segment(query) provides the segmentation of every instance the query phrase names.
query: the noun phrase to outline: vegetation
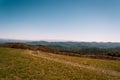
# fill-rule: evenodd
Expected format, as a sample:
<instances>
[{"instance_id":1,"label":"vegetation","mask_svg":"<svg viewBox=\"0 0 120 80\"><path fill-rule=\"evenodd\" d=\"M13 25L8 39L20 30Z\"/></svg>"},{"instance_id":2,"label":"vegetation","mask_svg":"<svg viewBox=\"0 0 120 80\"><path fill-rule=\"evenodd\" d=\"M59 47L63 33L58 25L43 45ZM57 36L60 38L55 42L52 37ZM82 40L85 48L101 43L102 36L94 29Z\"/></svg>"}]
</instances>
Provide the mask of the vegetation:
<instances>
[{"instance_id":1,"label":"vegetation","mask_svg":"<svg viewBox=\"0 0 120 80\"><path fill-rule=\"evenodd\" d=\"M35 51L18 49L8 48L2 48L1 46L0 51L0 80L41 80L39 79L44 80L120 80L120 70L119 65L120 67L120 63L119 61L107 60L92 59L88 58L75 57L62 55L52 54L44 52Z\"/></svg>"},{"instance_id":2,"label":"vegetation","mask_svg":"<svg viewBox=\"0 0 120 80\"><path fill-rule=\"evenodd\" d=\"M7 43L5 44L1 44L0 46L3 47L15 48L20 49L27 49L37 51L35 50L41 51L53 53L58 54L62 54L72 56L80 56L94 58L105 59L120 60L119 56L120 58L120 48L105 48L107 49L101 48L83 48L79 50L74 49L73 51L72 49L70 50L63 47L59 47L59 49L55 49L58 47L56 45L56 48L51 47L46 45L31 45L20 43Z\"/></svg>"}]
</instances>

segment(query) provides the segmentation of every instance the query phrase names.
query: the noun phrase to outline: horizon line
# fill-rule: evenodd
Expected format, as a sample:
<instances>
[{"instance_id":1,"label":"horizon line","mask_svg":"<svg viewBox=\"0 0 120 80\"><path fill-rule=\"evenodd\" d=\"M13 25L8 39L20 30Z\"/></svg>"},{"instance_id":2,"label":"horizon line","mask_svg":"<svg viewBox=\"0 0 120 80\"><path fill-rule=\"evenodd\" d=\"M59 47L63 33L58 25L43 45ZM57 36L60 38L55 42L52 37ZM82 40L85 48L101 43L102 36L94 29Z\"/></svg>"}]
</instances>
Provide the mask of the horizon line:
<instances>
[{"instance_id":1,"label":"horizon line","mask_svg":"<svg viewBox=\"0 0 120 80\"><path fill-rule=\"evenodd\" d=\"M8 38L0 38L0 39L5 40L10 40L23 41L40 41L53 42L90 42L103 43L120 43L120 41L83 41L71 40L63 40L51 39L44 39L36 40L24 39L20 39Z\"/></svg>"}]
</instances>

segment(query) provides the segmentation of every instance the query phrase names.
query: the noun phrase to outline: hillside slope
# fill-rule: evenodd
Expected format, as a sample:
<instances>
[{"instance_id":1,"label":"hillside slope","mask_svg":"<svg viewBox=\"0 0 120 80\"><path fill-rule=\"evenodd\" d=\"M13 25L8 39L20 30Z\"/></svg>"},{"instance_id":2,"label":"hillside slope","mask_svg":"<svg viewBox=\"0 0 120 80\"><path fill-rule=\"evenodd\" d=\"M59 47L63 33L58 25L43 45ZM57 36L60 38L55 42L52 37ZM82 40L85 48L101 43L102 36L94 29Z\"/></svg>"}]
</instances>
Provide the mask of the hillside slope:
<instances>
[{"instance_id":1,"label":"hillside slope","mask_svg":"<svg viewBox=\"0 0 120 80\"><path fill-rule=\"evenodd\" d=\"M0 48L0 79L3 80L40 80L120 80L120 70L119 65L120 67L120 61L105 60L93 59L76 57L61 55L51 54L43 52L34 51L18 49L4 48Z\"/></svg>"}]
</instances>

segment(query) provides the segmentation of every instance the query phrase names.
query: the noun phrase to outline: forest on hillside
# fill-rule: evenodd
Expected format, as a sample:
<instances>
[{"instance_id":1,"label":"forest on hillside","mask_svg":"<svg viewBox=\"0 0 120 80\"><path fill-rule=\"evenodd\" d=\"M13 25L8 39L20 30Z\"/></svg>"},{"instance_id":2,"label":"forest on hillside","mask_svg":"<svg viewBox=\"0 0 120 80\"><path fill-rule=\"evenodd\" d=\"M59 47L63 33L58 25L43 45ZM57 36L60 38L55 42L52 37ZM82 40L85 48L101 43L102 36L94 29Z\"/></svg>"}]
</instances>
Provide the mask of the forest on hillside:
<instances>
[{"instance_id":1,"label":"forest on hillside","mask_svg":"<svg viewBox=\"0 0 120 80\"><path fill-rule=\"evenodd\" d=\"M58 54L60 54L72 56L84 56L94 58L107 59L111 59L116 60L116 59L118 60L120 56L120 50L119 46L118 48L102 48L94 47L86 48L88 47L84 48L86 47L82 48L76 48L72 47L74 48L68 48L67 46L67 48L63 46L55 45L57 46L53 45L55 46L47 45L33 45L22 43L5 43L0 45L2 47L16 48L19 49L27 49L37 51L37 50L40 51L48 52Z\"/></svg>"}]
</instances>

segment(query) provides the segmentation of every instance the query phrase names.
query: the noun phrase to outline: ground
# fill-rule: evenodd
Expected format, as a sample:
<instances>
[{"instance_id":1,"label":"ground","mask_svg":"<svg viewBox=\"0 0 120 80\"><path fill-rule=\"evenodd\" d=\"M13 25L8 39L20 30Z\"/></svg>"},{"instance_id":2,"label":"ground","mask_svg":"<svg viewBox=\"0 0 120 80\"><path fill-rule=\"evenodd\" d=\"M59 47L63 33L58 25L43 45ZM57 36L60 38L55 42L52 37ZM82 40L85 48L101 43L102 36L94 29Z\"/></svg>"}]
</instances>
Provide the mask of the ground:
<instances>
[{"instance_id":1,"label":"ground","mask_svg":"<svg viewBox=\"0 0 120 80\"><path fill-rule=\"evenodd\" d=\"M24 50L20 49L4 48L0 48L0 80L120 80L120 61L108 60L92 59L88 58L76 57L61 55L37 51Z\"/></svg>"}]
</instances>

